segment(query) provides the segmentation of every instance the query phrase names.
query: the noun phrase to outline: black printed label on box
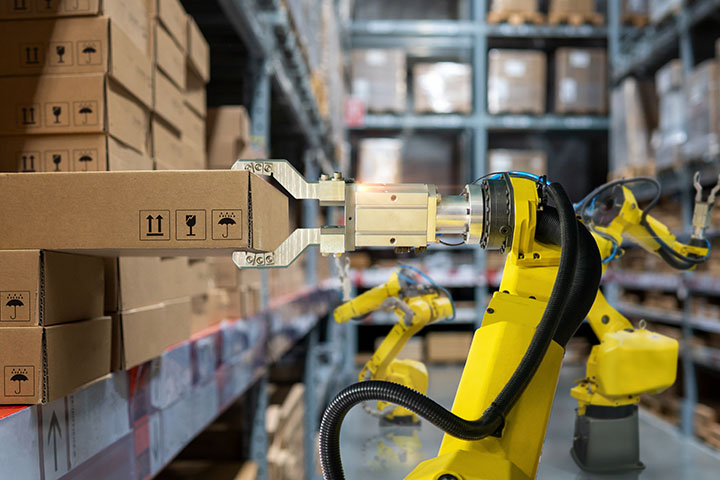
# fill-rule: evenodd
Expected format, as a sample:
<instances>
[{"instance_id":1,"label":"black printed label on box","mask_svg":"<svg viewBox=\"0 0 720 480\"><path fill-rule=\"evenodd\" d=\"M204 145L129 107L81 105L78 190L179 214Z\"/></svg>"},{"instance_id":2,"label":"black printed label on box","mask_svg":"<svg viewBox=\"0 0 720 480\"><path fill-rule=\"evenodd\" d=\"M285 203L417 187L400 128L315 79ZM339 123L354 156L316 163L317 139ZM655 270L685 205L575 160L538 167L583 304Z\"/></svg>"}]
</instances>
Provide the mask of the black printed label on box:
<instances>
[{"instance_id":1,"label":"black printed label on box","mask_svg":"<svg viewBox=\"0 0 720 480\"><path fill-rule=\"evenodd\" d=\"M189 241L196 240L206 240L206 214L205 210L176 210L176 239Z\"/></svg>"},{"instance_id":2,"label":"black printed label on box","mask_svg":"<svg viewBox=\"0 0 720 480\"><path fill-rule=\"evenodd\" d=\"M212 240L242 240L242 210L236 209L229 209L227 210L212 210Z\"/></svg>"},{"instance_id":3,"label":"black printed label on box","mask_svg":"<svg viewBox=\"0 0 720 480\"><path fill-rule=\"evenodd\" d=\"M31 318L31 299L29 291L2 291L0 294L0 322L29 322Z\"/></svg>"},{"instance_id":4,"label":"black printed label on box","mask_svg":"<svg viewBox=\"0 0 720 480\"><path fill-rule=\"evenodd\" d=\"M35 367L31 365L12 365L4 367L4 395L7 397L30 397L35 395Z\"/></svg>"},{"instance_id":5,"label":"black printed label on box","mask_svg":"<svg viewBox=\"0 0 720 480\"><path fill-rule=\"evenodd\" d=\"M140 210L139 215L140 241L165 241L170 240L170 230L171 218L169 210Z\"/></svg>"}]
</instances>

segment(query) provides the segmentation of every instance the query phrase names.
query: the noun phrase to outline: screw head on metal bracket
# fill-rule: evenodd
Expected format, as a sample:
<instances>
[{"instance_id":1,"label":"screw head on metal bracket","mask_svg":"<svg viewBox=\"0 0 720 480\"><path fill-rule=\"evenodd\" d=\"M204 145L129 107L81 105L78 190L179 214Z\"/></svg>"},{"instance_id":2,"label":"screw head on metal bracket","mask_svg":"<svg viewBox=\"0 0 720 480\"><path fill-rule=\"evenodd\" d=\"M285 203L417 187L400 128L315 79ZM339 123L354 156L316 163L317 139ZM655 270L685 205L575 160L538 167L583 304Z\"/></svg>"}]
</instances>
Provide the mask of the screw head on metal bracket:
<instances>
[{"instance_id":1,"label":"screw head on metal bracket","mask_svg":"<svg viewBox=\"0 0 720 480\"><path fill-rule=\"evenodd\" d=\"M267 162L264 166L264 172L267 173L272 173L273 169L272 168L272 164L268 163Z\"/></svg>"},{"instance_id":2,"label":"screw head on metal bracket","mask_svg":"<svg viewBox=\"0 0 720 480\"><path fill-rule=\"evenodd\" d=\"M320 176L320 180L323 181L329 180L329 176L326 174L321 174Z\"/></svg>"},{"instance_id":3,"label":"screw head on metal bracket","mask_svg":"<svg viewBox=\"0 0 720 480\"><path fill-rule=\"evenodd\" d=\"M247 255L245 258L247 264L252 265L256 264L255 263L255 256L253 255Z\"/></svg>"},{"instance_id":4,"label":"screw head on metal bracket","mask_svg":"<svg viewBox=\"0 0 720 480\"><path fill-rule=\"evenodd\" d=\"M256 257L256 261L257 265L264 265L265 263L265 257L261 255L260 255Z\"/></svg>"},{"instance_id":5,"label":"screw head on metal bracket","mask_svg":"<svg viewBox=\"0 0 720 480\"><path fill-rule=\"evenodd\" d=\"M269 254L265 256L265 263L268 265L270 265L274 263L274 256L271 254Z\"/></svg>"},{"instance_id":6,"label":"screw head on metal bracket","mask_svg":"<svg viewBox=\"0 0 720 480\"><path fill-rule=\"evenodd\" d=\"M245 165L244 169L250 171L254 170L253 169L253 165L250 163L249 163Z\"/></svg>"},{"instance_id":7,"label":"screw head on metal bracket","mask_svg":"<svg viewBox=\"0 0 720 480\"><path fill-rule=\"evenodd\" d=\"M253 166L255 172L259 172L258 173L263 171L263 164L260 162L256 162Z\"/></svg>"}]
</instances>

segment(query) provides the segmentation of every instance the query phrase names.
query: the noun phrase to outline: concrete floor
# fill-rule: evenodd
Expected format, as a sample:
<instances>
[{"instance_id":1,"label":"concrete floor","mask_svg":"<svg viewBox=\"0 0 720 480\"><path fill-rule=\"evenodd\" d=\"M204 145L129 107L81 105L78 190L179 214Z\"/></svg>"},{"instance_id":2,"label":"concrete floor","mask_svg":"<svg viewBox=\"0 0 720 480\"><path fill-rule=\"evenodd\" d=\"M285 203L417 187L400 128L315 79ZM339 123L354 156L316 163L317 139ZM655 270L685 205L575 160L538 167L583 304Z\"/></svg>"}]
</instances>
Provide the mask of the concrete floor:
<instances>
[{"instance_id":1,"label":"concrete floor","mask_svg":"<svg viewBox=\"0 0 720 480\"><path fill-rule=\"evenodd\" d=\"M594 475L583 472L576 466L569 454L573 432L575 402L569 395L569 390L575 379L582 377L584 367L563 366L537 478L545 480L686 480L717 480L720 476L720 454L696 441L687 439L674 428L649 414L640 412L641 459L647 468L641 473L619 475ZM347 479L400 480L412 470L417 463L435 456L443 434L431 425L424 423L419 428L405 427L380 427L377 421L358 407L348 414L342 428L341 441L343 462ZM430 396L444 406L450 408L461 373L461 367L430 367Z\"/></svg>"}]
</instances>

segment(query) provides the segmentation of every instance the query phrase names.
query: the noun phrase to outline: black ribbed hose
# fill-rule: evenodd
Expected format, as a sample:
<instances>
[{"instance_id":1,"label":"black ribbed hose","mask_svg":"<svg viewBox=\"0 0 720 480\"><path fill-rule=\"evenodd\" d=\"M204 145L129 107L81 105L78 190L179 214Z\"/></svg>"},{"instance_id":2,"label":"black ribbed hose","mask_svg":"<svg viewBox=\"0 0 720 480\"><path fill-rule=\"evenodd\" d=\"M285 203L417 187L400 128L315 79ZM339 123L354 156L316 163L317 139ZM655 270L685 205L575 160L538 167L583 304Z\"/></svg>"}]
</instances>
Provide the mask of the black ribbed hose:
<instances>
[{"instance_id":1,"label":"black ribbed hose","mask_svg":"<svg viewBox=\"0 0 720 480\"><path fill-rule=\"evenodd\" d=\"M577 265L573 281L568 294L569 299L562 319L553 339L557 343L564 347L580 325L591 308L597 295L602 275L601 257L595 240L592 235L584 225L578 221L578 239L579 243ZM556 210L547 206L543 211L538 212L535 239L541 242L556 245L561 243L559 218Z\"/></svg>"},{"instance_id":2,"label":"black ribbed hose","mask_svg":"<svg viewBox=\"0 0 720 480\"><path fill-rule=\"evenodd\" d=\"M345 416L353 406L366 401L384 401L404 407L452 436L466 440L479 440L488 436L499 434L504 424L505 418L533 377L546 353L564 316L575 274L578 257L578 227L573 208L563 188L558 183L547 186L548 193L558 208L561 252L559 267L551 295L529 346L515 371L503 389L478 420L462 419L422 394L399 384L382 381L367 381L352 385L340 392L327 408L322 419L319 438L321 466L325 480L341 480L345 478L342 466L340 448L340 428Z\"/></svg>"}]
</instances>

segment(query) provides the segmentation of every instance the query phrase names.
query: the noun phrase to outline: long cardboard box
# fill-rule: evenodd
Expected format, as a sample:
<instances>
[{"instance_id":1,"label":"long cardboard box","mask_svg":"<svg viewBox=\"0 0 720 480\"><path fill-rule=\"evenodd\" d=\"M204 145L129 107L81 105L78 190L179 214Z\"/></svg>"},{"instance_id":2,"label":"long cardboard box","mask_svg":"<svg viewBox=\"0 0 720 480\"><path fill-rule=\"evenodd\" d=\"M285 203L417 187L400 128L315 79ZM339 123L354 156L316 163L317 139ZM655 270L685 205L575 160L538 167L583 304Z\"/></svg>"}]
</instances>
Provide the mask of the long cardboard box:
<instances>
[{"instance_id":1,"label":"long cardboard box","mask_svg":"<svg viewBox=\"0 0 720 480\"><path fill-rule=\"evenodd\" d=\"M183 92L164 74L156 68L154 68L154 78L155 86L153 98L153 111L178 133L182 130L185 120L184 118L186 109Z\"/></svg>"},{"instance_id":2,"label":"long cardboard box","mask_svg":"<svg viewBox=\"0 0 720 480\"><path fill-rule=\"evenodd\" d=\"M488 68L488 110L490 114L507 113L526 113L541 114L545 113L546 97L546 54L538 50L491 49L489 53Z\"/></svg>"},{"instance_id":3,"label":"long cardboard box","mask_svg":"<svg viewBox=\"0 0 720 480\"><path fill-rule=\"evenodd\" d=\"M192 16L188 15L187 18L187 61L188 67L194 71L205 84L209 82L210 78L210 49L207 41Z\"/></svg>"},{"instance_id":4,"label":"long cardboard box","mask_svg":"<svg viewBox=\"0 0 720 480\"><path fill-rule=\"evenodd\" d=\"M185 164L185 153L180 132L159 117L153 116L152 123L152 148L157 170L181 170L190 169Z\"/></svg>"},{"instance_id":5,"label":"long cardboard box","mask_svg":"<svg viewBox=\"0 0 720 480\"><path fill-rule=\"evenodd\" d=\"M184 53L187 49L187 15L182 5L179 0L146 0L150 17L158 20L160 24L164 27Z\"/></svg>"},{"instance_id":6,"label":"long cardboard box","mask_svg":"<svg viewBox=\"0 0 720 480\"><path fill-rule=\"evenodd\" d=\"M187 68L186 75L185 91L184 94L186 104L192 108L197 114L203 118L207 117L207 109L206 86L205 82L193 71Z\"/></svg>"},{"instance_id":7,"label":"long cardboard box","mask_svg":"<svg viewBox=\"0 0 720 480\"><path fill-rule=\"evenodd\" d=\"M111 322L109 316L95 319L46 327L20 328L5 328L0 338L0 364L3 376L2 389L0 393L0 404L31 404L46 403L69 394L79 387L110 372Z\"/></svg>"},{"instance_id":8,"label":"long cardboard box","mask_svg":"<svg viewBox=\"0 0 720 480\"><path fill-rule=\"evenodd\" d=\"M166 348L189 339L191 332L190 326L191 310L190 299L185 298L152 306L113 314L112 366L113 370L125 370L149 360L160 355Z\"/></svg>"},{"instance_id":9,"label":"long cardboard box","mask_svg":"<svg viewBox=\"0 0 720 480\"><path fill-rule=\"evenodd\" d=\"M120 27L147 57L150 52L150 21L145 0L111 0L107 1L93 0L55 0L51 2L44 0L4 0L0 5L0 20L31 19L90 16L102 15L109 18Z\"/></svg>"},{"instance_id":10,"label":"long cardboard box","mask_svg":"<svg viewBox=\"0 0 720 480\"><path fill-rule=\"evenodd\" d=\"M0 233L0 249L18 249L37 248L116 256L128 255L171 256L227 255L237 250L272 251L288 236L288 198L261 178L244 171L216 170L212 171L175 171L99 172L54 174L40 173L32 175L0 173L0 203L3 207L3 220L6 227Z\"/></svg>"},{"instance_id":11,"label":"long cardboard box","mask_svg":"<svg viewBox=\"0 0 720 480\"><path fill-rule=\"evenodd\" d=\"M180 47L177 44L166 30L161 25L156 25L155 30L154 59L159 69L164 73L180 88L184 87L186 83L186 62L184 50Z\"/></svg>"},{"instance_id":12,"label":"long cardboard box","mask_svg":"<svg viewBox=\"0 0 720 480\"><path fill-rule=\"evenodd\" d=\"M434 63L418 63L413 68L414 87L413 91L415 111L419 113L470 113L472 109L472 70L470 65L456 62L438 62Z\"/></svg>"},{"instance_id":13,"label":"long cardboard box","mask_svg":"<svg viewBox=\"0 0 720 480\"><path fill-rule=\"evenodd\" d=\"M489 172L502 172L516 170L532 173L536 175L547 175L547 156L543 151L504 149L493 149L488 152Z\"/></svg>"},{"instance_id":14,"label":"long cardboard box","mask_svg":"<svg viewBox=\"0 0 720 480\"><path fill-rule=\"evenodd\" d=\"M20 327L47 326L99 317L103 315L103 299L104 289L102 260L96 257L35 250L0 251L0 327Z\"/></svg>"},{"instance_id":15,"label":"long cardboard box","mask_svg":"<svg viewBox=\"0 0 720 480\"><path fill-rule=\"evenodd\" d=\"M70 172L149 170L153 170L153 162L151 158L105 134L81 134L77 135L32 135L9 137L3 137L0 143L0 172Z\"/></svg>"},{"instance_id":16,"label":"long cardboard box","mask_svg":"<svg viewBox=\"0 0 720 480\"><path fill-rule=\"evenodd\" d=\"M152 105L152 72L150 58L133 43L129 36L110 19L102 17L87 17L21 22L5 22L0 30L0 43L4 46L0 51L0 76L17 76L43 74L78 74L107 73L148 107ZM62 121L62 112L56 117Z\"/></svg>"},{"instance_id":17,"label":"long cardboard box","mask_svg":"<svg viewBox=\"0 0 720 480\"><path fill-rule=\"evenodd\" d=\"M0 111L0 135L79 133L108 133L143 153L148 152L149 110L118 84L103 74L72 75L52 75L0 78L0 104L11 106Z\"/></svg>"},{"instance_id":18,"label":"long cardboard box","mask_svg":"<svg viewBox=\"0 0 720 480\"><path fill-rule=\"evenodd\" d=\"M559 113L605 114L607 110L607 59L605 49L558 48L555 55L555 110Z\"/></svg>"},{"instance_id":19,"label":"long cardboard box","mask_svg":"<svg viewBox=\"0 0 720 480\"><path fill-rule=\"evenodd\" d=\"M208 162L210 168L226 169L232 167L233 163L239 158L240 154L248 145L250 141L250 120L246 109L242 106L223 106L208 110L207 121L207 132Z\"/></svg>"}]
</instances>

